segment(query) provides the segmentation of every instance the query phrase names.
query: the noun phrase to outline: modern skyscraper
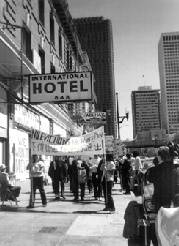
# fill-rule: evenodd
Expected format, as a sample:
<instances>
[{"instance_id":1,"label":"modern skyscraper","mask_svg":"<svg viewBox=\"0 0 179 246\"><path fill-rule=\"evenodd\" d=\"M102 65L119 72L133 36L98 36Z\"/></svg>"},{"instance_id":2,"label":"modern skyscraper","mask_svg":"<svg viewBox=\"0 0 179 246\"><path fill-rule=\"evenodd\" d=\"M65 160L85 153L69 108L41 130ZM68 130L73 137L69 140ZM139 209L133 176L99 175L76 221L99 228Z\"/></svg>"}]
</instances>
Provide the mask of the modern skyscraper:
<instances>
[{"instance_id":1,"label":"modern skyscraper","mask_svg":"<svg viewBox=\"0 0 179 246\"><path fill-rule=\"evenodd\" d=\"M158 48L159 73L160 75L161 99L161 119L162 129L166 129L167 133L175 133L179 131L179 32L173 32L169 33L163 33L160 38Z\"/></svg>"},{"instance_id":2,"label":"modern skyscraper","mask_svg":"<svg viewBox=\"0 0 179 246\"><path fill-rule=\"evenodd\" d=\"M117 127L116 120L115 91L114 68L113 40L112 27L111 20L100 17L89 17L87 18L79 18L73 20L77 30L82 49L86 51L88 55L91 66L94 74L95 80L94 88L97 98L97 105L95 105L96 111L103 111L107 113L107 123L105 126L105 131L106 135L112 135L116 138Z\"/></svg>"},{"instance_id":3,"label":"modern skyscraper","mask_svg":"<svg viewBox=\"0 0 179 246\"><path fill-rule=\"evenodd\" d=\"M135 138L137 134L143 131L147 131L161 128L160 117L160 94L158 90L153 90L150 86L144 87L139 87L137 91L132 91L131 96L132 102L132 106L133 126L133 137Z\"/></svg>"}]
</instances>

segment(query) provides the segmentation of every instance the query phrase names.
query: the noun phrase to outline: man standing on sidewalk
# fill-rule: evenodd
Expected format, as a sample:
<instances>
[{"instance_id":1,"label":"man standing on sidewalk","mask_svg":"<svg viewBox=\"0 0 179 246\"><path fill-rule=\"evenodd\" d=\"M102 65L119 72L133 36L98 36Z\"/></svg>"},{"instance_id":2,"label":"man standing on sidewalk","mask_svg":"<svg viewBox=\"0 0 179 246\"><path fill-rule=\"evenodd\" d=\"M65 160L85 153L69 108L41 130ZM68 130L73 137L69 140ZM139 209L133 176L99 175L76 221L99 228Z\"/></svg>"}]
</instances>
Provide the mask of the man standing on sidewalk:
<instances>
[{"instance_id":1,"label":"man standing on sidewalk","mask_svg":"<svg viewBox=\"0 0 179 246\"><path fill-rule=\"evenodd\" d=\"M104 207L103 211L110 211L114 212L115 210L114 201L112 195L112 190L114 179L114 174L115 166L112 154L107 154L106 157L106 164L105 162L101 165L101 169L103 172L102 182L104 198L105 198L105 209Z\"/></svg>"},{"instance_id":2,"label":"man standing on sidewalk","mask_svg":"<svg viewBox=\"0 0 179 246\"><path fill-rule=\"evenodd\" d=\"M59 165L58 156L55 156L53 161L50 162L50 166L48 171L48 175L49 175L52 181L53 192L55 195L55 200L60 200L59 191L59 185L60 177L60 173L59 169L60 169Z\"/></svg>"},{"instance_id":3,"label":"man standing on sidewalk","mask_svg":"<svg viewBox=\"0 0 179 246\"><path fill-rule=\"evenodd\" d=\"M29 171L31 182L31 192L30 197L29 206L26 207L29 208L34 208L35 199L36 189L39 189L40 195L41 195L42 205L44 208L47 204L47 201L45 192L44 187L43 179L45 172L45 168L44 163L42 160L41 161L37 155L33 155L32 158L32 163L29 163L28 167L27 165L27 168Z\"/></svg>"},{"instance_id":4,"label":"man standing on sidewalk","mask_svg":"<svg viewBox=\"0 0 179 246\"><path fill-rule=\"evenodd\" d=\"M64 157L59 158L59 159L58 163L59 162L58 166L59 164L59 178L61 189L61 198L65 199L64 192L65 187L65 183L67 180L67 165L66 161Z\"/></svg>"}]
</instances>

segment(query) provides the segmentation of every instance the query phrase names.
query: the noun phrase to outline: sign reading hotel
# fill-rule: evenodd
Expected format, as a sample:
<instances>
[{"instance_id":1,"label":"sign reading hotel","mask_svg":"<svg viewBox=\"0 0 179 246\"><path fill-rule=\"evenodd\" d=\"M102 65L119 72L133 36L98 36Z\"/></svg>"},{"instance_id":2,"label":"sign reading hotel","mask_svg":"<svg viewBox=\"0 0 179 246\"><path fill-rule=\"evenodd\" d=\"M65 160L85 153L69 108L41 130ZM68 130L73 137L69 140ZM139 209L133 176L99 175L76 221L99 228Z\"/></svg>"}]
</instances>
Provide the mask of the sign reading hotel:
<instances>
[{"instance_id":1,"label":"sign reading hotel","mask_svg":"<svg viewBox=\"0 0 179 246\"><path fill-rule=\"evenodd\" d=\"M29 102L32 103L56 102L57 103L63 102L86 101L92 101L92 72L73 72L71 73L66 73L44 74L37 74L29 75Z\"/></svg>"}]
</instances>

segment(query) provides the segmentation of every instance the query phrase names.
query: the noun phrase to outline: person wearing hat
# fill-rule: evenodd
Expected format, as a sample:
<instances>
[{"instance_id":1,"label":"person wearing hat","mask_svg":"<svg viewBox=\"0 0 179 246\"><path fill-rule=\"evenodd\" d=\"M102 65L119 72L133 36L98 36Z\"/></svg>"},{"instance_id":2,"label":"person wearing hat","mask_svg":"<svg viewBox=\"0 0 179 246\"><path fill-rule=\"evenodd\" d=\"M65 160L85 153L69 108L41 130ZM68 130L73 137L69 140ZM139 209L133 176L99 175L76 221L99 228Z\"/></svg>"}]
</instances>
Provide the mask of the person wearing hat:
<instances>
[{"instance_id":1,"label":"person wearing hat","mask_svg":"<svg viewBox=\"0 0 179 246\"><path fill-rule=\"evenodd\" d=\"M9 181L9 177L7 173L6 172L6 166L4 164L0 164L0 182L1 186L6 186L4 185L9 186L10 185Z\"/></svg>"},{"instance_id":2,"label":"person wearing hat","mask_svg":"<svg viewBox=\"0 0 179 246\"><path fill-rule=\"evenodd\" d=\"M5 164L0 164L0 187L1 199L3 202L7 200L11 200L16 202L16 206L17 204L17 197L19 196L21 187L19 186L13 186L10 184L9 177L8 173L6 172L6 168Z\"/></svg>"}]
</instances>

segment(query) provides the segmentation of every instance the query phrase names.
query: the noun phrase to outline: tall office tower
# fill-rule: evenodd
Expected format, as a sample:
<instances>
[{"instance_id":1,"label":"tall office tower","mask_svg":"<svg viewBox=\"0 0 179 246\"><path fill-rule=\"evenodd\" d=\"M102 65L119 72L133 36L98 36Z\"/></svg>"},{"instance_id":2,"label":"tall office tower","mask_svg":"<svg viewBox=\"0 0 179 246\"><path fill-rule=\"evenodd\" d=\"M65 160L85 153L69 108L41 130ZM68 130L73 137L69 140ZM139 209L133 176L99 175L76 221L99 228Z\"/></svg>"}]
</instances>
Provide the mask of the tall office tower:
<instances>
[{"instance_id":1,"label":"tall office tower","mask_svg":"<svg viewBox=\"0 0 179 246\"><path fill-rule=\"evenodd\" d=\"M97 98L97 105L95 105L96 111L102 111L107 112L107 123L105 126L105 131L106 135L113 135L115 139L117 134L115 96L115 91L114 68L113 40L112 28L111 21L102 17L89 17L87 18L79 18L73 20L75 24L82 49L86 51L88 55L91 66L94 74L95 82L94 87Z\"/></svg>"},{"instance_id":2,"label":"tall office tower","mask_svg":"<svg viewBox=\"0 0 179 246\"><path fill-rule=\"evenodd\" d=\"M159 90L153 90L150 86L144 87L139 87L137 91L132 91L131 95L132 105L133 125L133 137L135 138L137 134L143 131L147 131L161 128L160 115L160 95Z\"/></svg>"},{"instance_id":3,"label":"tall office tower","mask_svg":"<svg viewBox=\"0 0 179 246\"><path fill-rule=\"evenodd\" d=\"M167 133L176 133L179 129L179 32L173 32L169 33L165 33L161 34L161 35L158 47L158 51L159 71L160 77L161 97L161 117L162 129L166 129Z\"/></svg>"}]
</instances>

